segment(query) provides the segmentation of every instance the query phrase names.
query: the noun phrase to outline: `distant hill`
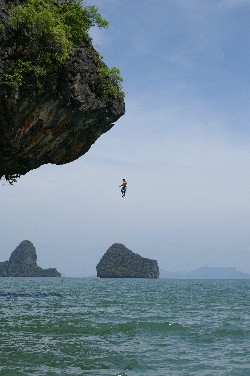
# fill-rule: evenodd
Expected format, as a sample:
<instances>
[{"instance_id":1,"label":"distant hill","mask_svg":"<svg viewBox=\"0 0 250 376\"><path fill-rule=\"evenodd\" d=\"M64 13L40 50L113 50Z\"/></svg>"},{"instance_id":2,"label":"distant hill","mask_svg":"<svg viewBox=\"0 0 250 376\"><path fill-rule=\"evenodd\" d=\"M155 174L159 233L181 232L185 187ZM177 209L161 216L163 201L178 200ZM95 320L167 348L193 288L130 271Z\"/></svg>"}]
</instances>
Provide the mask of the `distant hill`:
<instances>
[{"instance_id":1,"label":"distant hill","mask_svg":"<svg viewBox=\"0 0 250 376\"><path fill-rule=\"evenodd\" d=\"M239 271L234 267L209 267L205 266L193 270L189 272L172 272L160 269L160 278L179 279L250 279L250 274Z\"/></svg>"}]
</instances>

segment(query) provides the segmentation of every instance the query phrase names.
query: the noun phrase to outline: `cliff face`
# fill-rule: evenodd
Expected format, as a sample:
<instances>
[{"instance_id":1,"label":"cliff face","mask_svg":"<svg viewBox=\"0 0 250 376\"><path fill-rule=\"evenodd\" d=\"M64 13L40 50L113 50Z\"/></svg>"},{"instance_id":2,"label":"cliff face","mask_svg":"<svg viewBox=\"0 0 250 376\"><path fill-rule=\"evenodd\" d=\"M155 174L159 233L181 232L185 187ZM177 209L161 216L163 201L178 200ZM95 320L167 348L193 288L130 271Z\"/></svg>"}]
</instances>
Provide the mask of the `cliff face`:
<instances>
[{"instance_id":1,"label":"cliff face","mask_svg":"<svg viewBox=\"0 0 250 376\"><path fill-rule=\"evenodd\" d=\"M121 244L115 243L108 249L101 259L96 268L97 272L97 277L106 278L159 278L159 269L157 261L143 257L138 254L134 253Z\"/></svg>"},{"instance_id":2,"label":"cliff face","mask_svg":"<svg viewBox=\"0 0 250 376\"><path fill-rule=\"evenodd\" d=\"M18 58L18 48L22 47L17 45L15 36L9 27L8 14L8 5L14 1L0 0L0 178L10 173L17 173L24 174L31 170L48 163L57 164L64 164L75 160L86 153L94 142L104 133L111 129L116 121L125 113L124 99L112 99L104 95L101 89L101 80L92 46L84 45L80 48L74 49L72 55L60 68L56 73L49 75L42 91L36 90L34 82L27 82L20 87L9 84L4 79L4 73L8 65Z\"/></svg>"},{"instance_id":3,"label":"cliff face","mask_svg":"<svg viewBox=\"0 0 250 376\"><path fill-rule=\"evenodd\" d=\"M43 269L37 265L37 256L35 248L33 244L30 241L26 240L20 243L19 245L11 254L9 261L1 262L0 265L0 277L60 277L61 275L55 268Z\"/></svg>"}]
</instances>

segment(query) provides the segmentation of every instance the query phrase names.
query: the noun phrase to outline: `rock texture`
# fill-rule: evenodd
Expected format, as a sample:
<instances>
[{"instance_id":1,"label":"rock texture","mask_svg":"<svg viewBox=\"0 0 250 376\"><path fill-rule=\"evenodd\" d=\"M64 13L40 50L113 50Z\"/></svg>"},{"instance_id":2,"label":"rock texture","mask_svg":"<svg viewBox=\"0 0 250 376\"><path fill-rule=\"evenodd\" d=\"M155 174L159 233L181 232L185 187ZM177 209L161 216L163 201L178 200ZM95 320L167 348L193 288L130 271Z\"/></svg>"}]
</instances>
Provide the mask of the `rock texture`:
<instances>
[{"instance_id":1,"label":"rock texture","mask_svg":"<svg viewBox=\"0 0 250 376\"><path fill-rule=\"evenodd\" d=\"M36 250L33 244L27 240L23 240L19 245L11 254L9 261L0 262L0 277L60 277L61 275L55 268L43 269L37 265L37 257Z\"/></svg>"},{"instance_id":2,"label":"rock texture","mask_svg":"<svg viewBox=\"0 0 250 376\"><path fill-rule=\"evenodd\" d=\"M159 278L159 269L157 261L151 259L145 258L137 254L126 248L123 244L115 243L108 249L101 259L96 268L97 272L97 277L106 278Z\"/></svg>"},{"instance_id":3,"label":"rock texture","mask_svg":"<svg viewBox=\"0 0 250 376\"><path fill-rule=\"evenodd\" d=\"M0 178L10 173L18 173L23 174L44 164L64 164L75 160L86 153L94 142L104 133L110 130L114 124L125 112L124 99L112 99L103 95L101 89L101 79L98 73L96 60L89 46L84 45L80 48L74 50L71 57L61 68L58 72L48 77L46 85L42 92L35 90L33 82L29 82L18 88L5 82L4 73L6 66L18 58L16 42L16 38L8 27L8 4L19 1L0 0L0 26L4 24L4 28L0 28Z\"/></svg>"}]
</instances>

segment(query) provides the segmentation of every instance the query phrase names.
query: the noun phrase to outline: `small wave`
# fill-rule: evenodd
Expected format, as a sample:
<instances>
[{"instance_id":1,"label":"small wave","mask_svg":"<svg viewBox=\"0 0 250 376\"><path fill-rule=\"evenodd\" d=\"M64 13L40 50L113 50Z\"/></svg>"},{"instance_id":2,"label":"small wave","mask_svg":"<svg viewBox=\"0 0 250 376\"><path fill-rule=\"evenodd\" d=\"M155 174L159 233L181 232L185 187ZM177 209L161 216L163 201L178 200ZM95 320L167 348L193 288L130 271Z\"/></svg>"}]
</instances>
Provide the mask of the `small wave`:
<instances>
[{"instance_id":1,"label":"small wave","mask_svg":"<svg viewBox=\"0 0 250 376\"><path fill-rule=\"evenodd\" d=\"M122 323L112 324L102 324L95 327L94 328L92 327L90 331L92 335L93 334L98 335L110 334L121 333L125 333L129 334L130 333L134 333L137 326L137 323L133 321L131 322Z\"/></svg>"},{"instance_id":2,"label":"small wave","mask_svg":"<svg viewBox=\"0 0 250 376\"><path fill-rule=\"evenodd\" d=\"M249 330L247 330L240 328L230 328L226 329L218 329L214 332L216 336L222 338L229 337L231 338L244 337L249 334Z\"/></svg>"},{"instance_id":3,"label":"small wave","mask_svg":"<svg viewBox=\"0 0 250 376\"><path fill-rule=\"evenodd\" d=\"M138 328L141 329L148 331L157 332L178 332L182 332L182 333L188 329L186 327L182 325L177 323L163 322L138 322Z\"/></svg>"},{"instance_id":4,"label":"small wave","mask_svg":"<svg viewBox=\"0 0 250 376\"><path fill-rule=\"evenodd\" d=\"M26 293L16 292L6 292L0 291L0 299L1 297L14 298L26 298L26 297L31 298L35 298L52 297L61 297L63 296L59 293L53 292L30 292Z\"/></svg>"},{"instance_id":5,"label":"small wave","mask_svg":"<svg viewBox=\"0 0 250 376\"><path fill-rule=\"evenodd\" d=\"M99 336L114 335L120 334L131 335L133 336L135 333L137 325L136 322L130 322L113 324L107 323L100 323L92 326L86 325L82 325L79 321L78 326L76 322L71 325L66 321L64 325L61 322L59 326L48 326L43 329L41 327L39 330L44 333L51 334L56 334L60 333L62 335L68 334L73 335L85 335L99 337Z\"/></svg>"}]
</instances>

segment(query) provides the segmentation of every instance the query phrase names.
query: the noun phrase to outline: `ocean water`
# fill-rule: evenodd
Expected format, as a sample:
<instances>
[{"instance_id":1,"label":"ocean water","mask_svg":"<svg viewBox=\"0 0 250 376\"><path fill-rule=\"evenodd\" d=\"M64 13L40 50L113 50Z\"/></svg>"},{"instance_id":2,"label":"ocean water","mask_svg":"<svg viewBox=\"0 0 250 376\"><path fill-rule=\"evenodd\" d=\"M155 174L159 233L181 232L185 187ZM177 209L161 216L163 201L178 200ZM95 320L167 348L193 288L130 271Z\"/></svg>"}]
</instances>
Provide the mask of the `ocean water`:
<instances>
[{"instance_id":1,"label":"ocean water","mask_svg":"<svg viewBox=\"0 0 250 376\"><path fill-rule=\"evenodd\" d=\"M250 376L250 281L222 280L111 279L37 278L0 278L0 376L9 376L99 375L126 376L139 375L148 376L221 375Z\"/></svg>"}]
</instances>

